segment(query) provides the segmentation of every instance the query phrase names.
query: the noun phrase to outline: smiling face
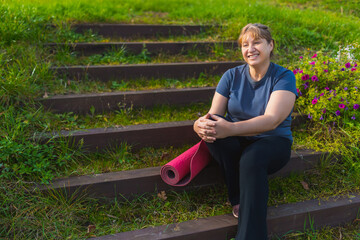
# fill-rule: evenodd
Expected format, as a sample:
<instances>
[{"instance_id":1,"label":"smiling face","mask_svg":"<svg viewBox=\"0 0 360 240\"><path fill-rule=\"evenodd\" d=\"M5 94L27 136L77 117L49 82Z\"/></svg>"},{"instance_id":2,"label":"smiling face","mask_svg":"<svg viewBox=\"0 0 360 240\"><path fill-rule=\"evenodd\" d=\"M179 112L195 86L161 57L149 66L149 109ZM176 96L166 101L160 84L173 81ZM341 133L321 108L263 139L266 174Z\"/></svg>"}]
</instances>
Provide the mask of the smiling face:
<instances>
[{"instance_id":1,"label":"smiling face","mask_svg":"<svg viewBox=\"0 0 360 240\"><path fill-rule=\"evenodd\" d=\"M248 34L244 35L242 40L241 47L242 54L244 59L250 66L255 67L261 67L262 65L266 66L270 61L270 56L274 46L272 41L268 42L266 39L262 38L255 38L252 34L246 33Z\"/></svg>"}]
</instances>

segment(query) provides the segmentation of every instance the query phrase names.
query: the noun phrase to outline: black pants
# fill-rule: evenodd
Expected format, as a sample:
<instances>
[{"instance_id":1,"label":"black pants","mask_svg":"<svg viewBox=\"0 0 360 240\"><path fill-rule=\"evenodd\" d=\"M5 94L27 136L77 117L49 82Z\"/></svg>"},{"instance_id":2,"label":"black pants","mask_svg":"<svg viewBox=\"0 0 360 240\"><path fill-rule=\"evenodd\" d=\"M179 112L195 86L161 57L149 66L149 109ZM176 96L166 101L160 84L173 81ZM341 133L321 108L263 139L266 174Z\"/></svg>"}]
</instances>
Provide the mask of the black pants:
<instances>
[{"instance_id":1,"label":"black pants","mask_svg":"<svg viewBox=\"0 0 360 240\"><path fill-rule=\"evenodd\" d=\"M267 226L266 222L268 195L268 175L280 170L290 159L292 142L287 138L275 136L271 136L255 140L244 137L230 137L216 140L214 143L207 143L208 148L214 159L218 162L222 169L228 190L229 200L233 206L240 204L237 235L235 240L262 240L267 239Z\"/></svg>"}]
</instances>

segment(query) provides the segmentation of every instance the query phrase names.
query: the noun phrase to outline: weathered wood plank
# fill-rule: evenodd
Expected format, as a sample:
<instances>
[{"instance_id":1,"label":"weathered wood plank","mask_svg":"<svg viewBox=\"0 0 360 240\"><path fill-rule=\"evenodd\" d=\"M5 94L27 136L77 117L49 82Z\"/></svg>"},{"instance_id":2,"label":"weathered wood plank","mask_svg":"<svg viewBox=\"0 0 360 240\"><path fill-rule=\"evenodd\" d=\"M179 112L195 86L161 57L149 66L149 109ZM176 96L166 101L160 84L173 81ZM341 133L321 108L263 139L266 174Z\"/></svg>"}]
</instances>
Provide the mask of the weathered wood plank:
<instances>
[{"instance_id":1,"label":"weathered wood plank","mask_svg":"<svg viewBox=\"0 0 360 240\"><path fill-rule=\"evenodd\" d=\"M360 196L354 194L354 197L350 198L346 196L341 197L334 197L327 200L312 200L290 204L286 204L276 207L269 207L267 222L269 235L280 235L291 231L304 230L304 227L308 229L310 228L309 220L311 220L314 228L319 228L325 226L337 226L354 220L357 216L360 206ZM147 228L143 229L104 236L90 239L97 240L106 240L110 239L115 240L161 240L184 240L205 239L209 240L230 239L235 236L237 225L237 220L231 214L223 215L194 220L156 227Z\"/></svg>"},{"instance_id":2,"label":"weathered wood plank","mask_svg":"<svg viewBox=\"0 0 360 240\"><path fill-rule=\"evenodd\" d=\"M115 128L100 128L83 130L69 131L61 131L58 133L53 133L52 137L59 137L71 139L76 143L83 142L84 149L91 151L103 150L110 146L119 145L123 142L126 142L130 145L132 145L132 150L136 151L137 149L147 147L153 147L180 146L186 144L194 144L200 140L199 138L193 130L193 126L194 120L190 120L186 121L168 122L149 124L143 124L126 126L122 126ZM294 122L292 123L292 127L299 125L302 121L302 117L296 117Z\"/></svg>"},{"instance_id":3,"label":"weathered wood plank","mask_svg":"<svg viewBox=\"0 0 360 240\"><path fill-rule=\"evenodd\" d=\"M236 61L234 62L198 62L178 63L156 64L111 65L91 66L76 66L56 67L52 67L51 70L55 71L58 75L67 77L67 78L75 80L84 79L92 79L102 81L120 80L125 81L141 78L173 78L180 79L192 77L199 77L201 73L216 75L223 74L226 70L245 63L241 61Z\"/></svg>"},{"instance_id":4,"label":"weathered wood plank","mask_svg":"<svg viewBox=\"0 0 360 240\"><path fill-rule=\"evenodd\" d=\"M87 194L93 197L114 197L120 195L131 200L134 196L149 193L153 193L163 191L180 191L209 186L223 183L221 172L218 166L215 162L211 162L187 187L173 187L163 182L160 176L160 167L155 167L133 170L108 173L84 176L70 177L53 181L50 185L44 186L40 186L41 190L46 191L48 188L58 190L66 191L68 196L75 194ZM270 177L281 176L285 176L291 173L300 172L313 168L322 158L327 156L327 153L315 152L311 150L303 150L299 151L293 151L290 162L282 169Z\"/></svg>"},{"instance_id":5,"label":"weathered wood plank","mask_svg":"<svg viewBox=\"0 0 360 240\"><path fill-rule=\"evenodd\" d=\"M210 29L214 29L214 26L204 25L167 25L145 24L87 24L75 24L71 27L76 31L74 32L82 33L86 31L92 30L92 32L96 33L105 37L119 37L123 38L146 37L154 37L179 36L177 35L186 36L195 35Z\"/></svg>"},{"instance_id":6,"label":"weathered wood plank","mask_svg":"<svg viewBox=\"0 0 360 240\"><path fill-rule=\"evenodd\" d=\"M110 146L119 145L123 142L126 142L130 145L132 145L132 150L136 151L137 149L147 147L154 147L179 146L186 144L193 144L200 140L193 130L193 121L179 121L177 122L169 122L152 124L134 125L115 128L105 128L89 129L82 131L62 131L55 135L55 137L63 137L72 139L75 143L79 143L79 141L83 141L85 150L86 149L93 151L105 149Z\"/></svg>"},{"instance_id":7,"label":"weathered wood plank","mask_svg":"<svg viewBox=\"0 0 360 240\"><path fill-rule=\"evenodd\" d=\"M89 113L92 106L95 108L96 112L101 112L117 110L121 108L128 107L138 108L139 107L152 107L159 104L180 105L202 102L209 102L213 96L216 87L204 87L202 88L170 89L165 89L141 91L129 91L121 92L82 94L60 95L54 96L47 98L39 99L39 102L47 109L49 109L56 113L72 112L77 113Z\"/></svg>"}]
</instances>

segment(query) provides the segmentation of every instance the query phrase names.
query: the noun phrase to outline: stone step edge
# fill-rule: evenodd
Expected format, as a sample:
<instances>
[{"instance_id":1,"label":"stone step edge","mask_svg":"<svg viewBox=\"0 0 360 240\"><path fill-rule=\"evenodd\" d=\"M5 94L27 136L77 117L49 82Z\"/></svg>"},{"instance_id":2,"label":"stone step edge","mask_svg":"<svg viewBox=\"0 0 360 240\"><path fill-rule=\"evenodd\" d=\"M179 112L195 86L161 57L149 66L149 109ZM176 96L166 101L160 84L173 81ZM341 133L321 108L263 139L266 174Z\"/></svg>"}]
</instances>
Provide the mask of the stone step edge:
<instances>
[{"instance_id":1,"label":"stone step edge","mask_svg":"<svg viewBox=\"0 0 360 240\"><path fill-rule=\"evenodd\" d=\"M55 95L47 98L37 99L38 102L42 104L45 108L55 113L73 112L74 113L89 113L91 107L94 107L95 112L102 112L116 110L127 107L137 108L140 107L144 108L151 107L155 105L169 104L170 105L183 105L192 103L209 102L215 93L215 87L201 87L195 88L170 89L158 89L154 90L132 91L111 92L101 93L77 94L59 95Z\"/></svg>"},{"instance_id":2,"label":"stone step edge","mask_svg":"<svg viewBox=\"0 0 360 240\"><path fill-rule=\"evenodd\" d=\"M68 196L82 194L86 194L93 197L107 197L111 198L121 194L121 196L127 199L131 199L137 195L145 194L163 191L182 191L202 187L212 186L223 183L221 172L218 166L215 162L211 162L199 175L195 177L191 183L185 187L173 187L167 184L161 179L160 172L161 167L154 167L132 170L98 174L71 177L55 180L47 185L38 185L34 187L42 191L65 190ZM328 153L320 152L316 152L312 150L299 150L297 151L292 151L290 162L282 169L269 177L287 176L291 173L299 173L314 168L323 158L331 157Z\"/></svg>"},{"instance_id":3,"label":"stone step edge","mask_svg":"<svg viewBox=\"0 0 360 240\"><path fill-rule=\"evenodd\" d=\"M306 229L319 228L325 226L335 226L344 224L352 221L357 218L360 207L360 196L357 194L349 194L348 196L332 197L327 200L319 200L315 199L302 202L285 204L283 205L269 207L267 220L268 230L268 235L274 236ZM210 240L229 239L235 236L237 228L237 220L230 214L211 217L154 227L149 227L144 229L108 235L100 237L90 238L94 240L156 240L164 239L171 240L176 240L205 239Z\"/></svg>"}]
</instances>

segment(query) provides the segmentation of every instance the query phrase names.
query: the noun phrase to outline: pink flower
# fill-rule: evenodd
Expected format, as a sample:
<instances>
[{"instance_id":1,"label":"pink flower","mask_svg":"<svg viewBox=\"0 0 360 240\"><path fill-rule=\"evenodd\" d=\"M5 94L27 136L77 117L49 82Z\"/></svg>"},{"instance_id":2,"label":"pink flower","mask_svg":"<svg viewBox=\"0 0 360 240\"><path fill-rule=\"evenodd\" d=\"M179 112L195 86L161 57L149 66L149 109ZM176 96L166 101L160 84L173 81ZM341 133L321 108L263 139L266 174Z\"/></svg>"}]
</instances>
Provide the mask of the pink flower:
<instances>
[{"instance_id":1,"label":"pink flower","mask_svg":"<svg viewBox=\"0 0 360 240\"><path fill-rule=\"evenodd\" d=\"M320 97L325 95L323 94L325 93L322 93L321 92Z\"/></svg>"},{"instance_id":2,"label":"pink flower","mask_svg":"<svg viewBox=\"0 0 360 240\"><path fill-rule=\"evenodd\" d=\"M354 65L354 67L357 67L358 66L356 62Z\"/></svg>"},{"instance_id":3,"label":"pink flower","mask_svg":"<svg viewBox=\"0 0 360 240\"><path fill-rule=\"evenodd\" d=\"M339 108L344 109L346 106L343 104L339 104Z\"/></svg>"},{"instance_id":4,"label":"pink flower","mask_svg":"<svg viewBox=\"0 0 360 240\"><path fill-rule=\"evenodd\" d=\"M298 94L300 92L298 88L296 89L297 91Z\"/></svg>"},{"instance_id":5,"label":"pink flower","mask_svg":"<svg viewBox=\"0 0 360 240\"><path fill-rule=\"evenodd\" d=\"M301 59L303 59L303 56L298 57Z\"/></svg>"},{"instance_id":6,"label":"pink flower","mask_svg":"<svg viewBox=\"0 0 360 240\"><path fill-rule=\"evenodd\" d=\"M297 74L298 72L298 70L296 69L292 71L294 72L292 73Z\"/></svg>"},{"instance_id":7,"label":"pink flower","mask_svg":"<svg viewBox=\"0 0 360 240\"><path fill-rule=\"evenodd\" d=\"M315 61L311 62L308 64L312 65L315 65Z\"/></svg>"},{"instance_id":8,"label":"pink flower","mask_svg":"<svg viewBox=\"0 0 360 240\"><path fill-rule=\"evenodd\" d=\"M359 104L354 104L353 107L355 110L359 109Z\"/></svg>"},{"instance_id":9,"label":"pink flower","mask_svg":"<svg viewBox=\"0 0 360 240\"><path fill-rule=\"evenodd\" d=\"M326 111L326 109L325 107L322 111L322 113L324 113L325 115Z\"/></svg>"},{"instance_id":10,"label":"pink flower","mask_svg":"<svg viewBox=\"0 0 360 240\"><path fill-rule=\"evenodd\" d=\"M318 77L315 75L314 74L311 78L311 79L314 83L315 81L319 81Z\"/></svg>"},{"instance_id":11,"label":"pink flower","mask_svg":"<svg viewBox=\"0 0 360 240\"><path fill-rule=\"evenodd\" d=\"M317 99L313 99L312 102L313 106L314 105L319 101Z\"/></svg>"},{"instance_id":12,"label":"pink flower","mask_svg":"<svg viewBox=\"0 0 360 240\"><path fill-rule=\"evenodd\" d=\"M351 64L349 62L345 64L345 66L346 68L350 68L351 66Z\"/></svg>"},{"instance_id":13,"label":"pink flower","mask_svg":"<svg viewBox=\"0 0 360 240\"><path fill-rule=\"evenodd\" d=\"M310 77L307 73L306 75L304 75L300 78L304 81L305 81L309 79Z\"/></svg>"},{"instance_id":14,"label":"pink flower","mask_svg":"<svg viewBox=\"0 0 360 240\"><path fill-rule=\"evenodd\" d=\"M303 70L299 70L298 73L303 73Z\"/></svg>"},{"instance_id":15,"label":"pink flower","mask_svg":"<svg viewBox=\"0 0 360 240\"><path fill-rule=\"evenodd\" d=\"M350 69L352 70L350 71L354 71L358 70L354 67Z\"/></svg>"},{"instance_id":16,"label":"pink flower","mask_svg":"<svg viewBox=\"0 0 360 240\"><path fill-rule=\"evenodd\" d=\"M315 54L310 58L316 58L317 56L317 54Z\"/></svg>"},{"instance_id":17,"label":"pink flower","mask_svg":"<svg viewBox=\"0 0 360 240\"><path fill-rule=\"evenodd\" d=\"M325 60L323 63L324 64L326 64Z\"/></svg>"},{"instance_id":18,"label":"pink flower","mask_svg":"<svg viewBox=\"0 0 360 240\"><path fill-rule=\"evenodd\" d=\"M328 69L324 69L324 72L328 72Z\"/></svg>"},{"instance_id":19,"label":"pink flower","mask_svg":"<svg viewBox=\"0 0 360 240\"><path fill-rule=\"evenodd\" d=\"M325 90L329 90L329 87L325 87Z\"/></svg>"}]
</instances>

